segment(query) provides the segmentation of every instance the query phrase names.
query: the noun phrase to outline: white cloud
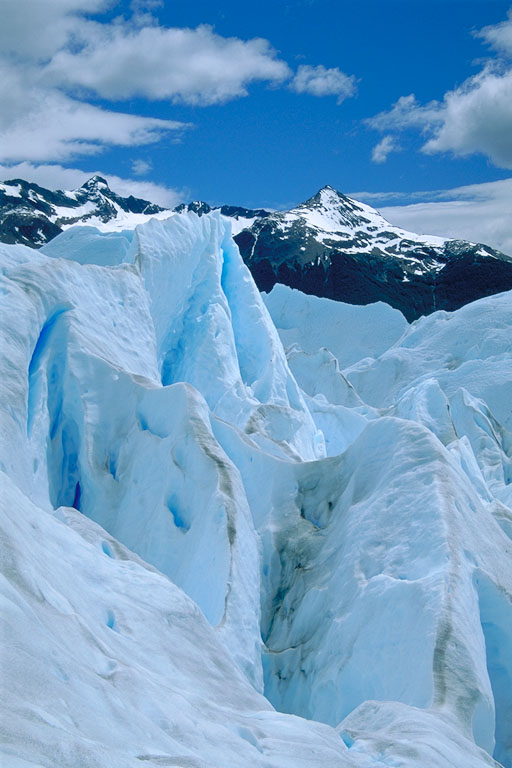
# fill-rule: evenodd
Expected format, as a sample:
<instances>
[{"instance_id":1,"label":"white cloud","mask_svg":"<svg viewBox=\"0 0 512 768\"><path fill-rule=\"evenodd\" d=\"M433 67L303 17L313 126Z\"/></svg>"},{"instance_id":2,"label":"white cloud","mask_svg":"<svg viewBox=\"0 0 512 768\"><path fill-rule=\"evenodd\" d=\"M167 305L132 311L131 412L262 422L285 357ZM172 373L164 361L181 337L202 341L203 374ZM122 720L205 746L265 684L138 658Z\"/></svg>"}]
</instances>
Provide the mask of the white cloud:
<instances>
[{"instance_id":1,"label":"white cloud","mask_svg":"<svg viewBox=\"0 0 512 768\"><path fill-rule=\"evenodd\" d=\"M297 93L307 93L319 97L331 95L336 95L338 105L347 98L355 95L356 91L356 80L354 76L347 75L338 68L326 68L321 65L316 66L304 65L300 65L289 87Z\"/></svg>"},{"instance_id":2,"label":"white cloud","mask_svg":"<svg viewBox=\"0 0 512 768\"><path fill-rule=\"evenodd\" d=\"M134 159L131 164L132 169L132 173L137 176L142 176L146 175L153 169L153 165L151 161L146 160L142 159Z\"/></svg>"},{"instance_id":3,"label":"white cloud","mask_svg":"<svg viewBox=\"0 0 512 768\"><path fill-rule=\"evenodd\" d=\"M372 149L372 161L379 164L386 162L387 159L390 153L399 151L400 147L393 136L388 134Z\"/></svg>"},{"instance_id":4,"label":"white cloud","mask_svg":"<svg viewBox=\"0 0 512 768\"><path fill-rule=\"evenodd\" d=\"M512 69L505 55L512 53L512 15L509 14L508 20L494 26L484 28L478 34L502 56L486 63L478 74L469 78L459 87L445 93L442 101L433 101L422 106L412 94L400 98L390 109L365 121L371 128L381 131L402 131L408 129L416 129L427 138L421 150L426 153L450 152L458 156L482 154L489 158L497 167L512 168Z\"/></svg>"},{"instance_id":5,"label":"white cloud","mask_svg":"<svg viewBox=\"0 0 512 768\"><path fill-rule=\"evenodd\" d=\"M77 156L97 153L110 146L136 146L156 142L170 132L181 131L189 126L177 121L160 119L119 112L88 103L49 82L46 73L59 49L80 46L98 30L112 25L97 23L86 18L81 14L97 12L109 6L107 0L30 0L5 0L2 7L2 23L0 27L0 129L0 161L13 162L17 160L46 161L65 161Z\"/></svg>"},{"instance_id":6,"label":"white cloud","mask_svg":"<svg viewBox=\"0 0 512 768\"><path fill-rule=\"evenodd\" d=\"M497 167L512 168L512 70L502 74L495 74L487 69L467 82L460 88L445 95L440 111L442 120L434 132L434 136L427 141L423 148L424 152L429 153L450 151L457 155L467 155L477 153L486 155Z\"/></svg>"},{"instance_id":7,"label":"white cloud","mask_svg":"<svg viewBox=\"0 0 512 768\"><path fill-rule=\"evenodd\" d=\"M512 178L500 181L465 186L449 190L426 193L417 192L414 196L431 196L431 201L406 205L384 206L379 208L380 212L392 223L414 232L450 237L485 243L512 256ZM360 198L366 198L371 203L371 195L359 193ZM386 194L377 196L385 200Z\"/></svg>"},{"instance_id":8,"label":"white cloud","mask_svg":"<svg viewBox=\"0 0 512 768\"><path fill-rule=\"evenodd\" d=\"M507 20L495 25L485 27L475 34L476 36L482 38L486 43L499 52L506 55L512 53L512 9L509 9Z\"/></svg>"},{"instance_id":9,"label":"white cloud","mask_svg":"<svg viewBox=\"0 0 512 768\"><path fill-rule=\"evenodd\" d=\"M28 162L23 162L12 165L0 164L0 180L6 180L16 178L21 178L35 183L49 189L74 189L80 186L94 175L99 175L106 179L113 190L120 195L125 196L131 195L148 200L166 208L171 208L188 198L188 192L184 190L178 190L151 182L123 178L95 169L85 171L74 168L68 168L58 164L44 164L38 165Z\"/></svg>"},{"instance_id":10,"label":"white cloud","mask_svg":"<svg viewBox=\"0 0 512 768\"><path fill-rule=\"evenodd\" d=\"M178 190L152 182L122 178L115 175L98 172L99 173L87 173L87 179L94 175L102 175L107 181L112 189L121 196L132 196L144 199L157 204L165 208L173 208L181 202L188 199L189 195L186 190Z\"/></svg>"},{"instance_id":11,"label":"white cloud","mask_svg":"<svg viewBox=\"0 0 512 768\"><path fill-rule=\"evenodd\" d=\"M132 0L127 15L105 21L100 14L119 5L118 0L1 0L0 53L0 161L11 163L24 160L36 163L67 162L81 156L96 154L110 147L141 146L159 141L173 133L176 142L189 124L167 119L159 119L90 102L94 97L116 102L138 98L199 106L219 104L247 95L251 83L285 84L290 82L293 72L264 38L245 40L217 35L211 27L202 25L194 29L162 27L151 13L161 0ZM339 102L355 92L355 80L335 68L301 66L290 84L294 90L318 95L335 94ZM134 166L135 175L145 173L141 164Z\"/></svg>"},{"instance_id":12,"label":"white cloud","mask_svg":"<svg viewBox=\"0 0 512 768\"><path fill-rule=\"evenodd\" d=\"M89 27L87 40L80 51L64 49L57 52L45 69L44 79L54 85L72 88L80 87L107 99L125 99L140 97L204 106L226 102L231 99L247 95L247 86L254 81L281 82L292 74L287 64L279 59L267 40L257 38L246 41L236 38L225 38L215 34L210 27L203 25L195 29L165 28L154 26L137 27L127 24L103 24Z\"/></svg>"},{"instance_id":13,"label":"white cloud","mask_svg":"<svg viewBox=\"0 0 512 768\"><path fill-rule=\"evenodd\" d=\"M370 118L365 121L367 125L376 130L381 131L394 130L398 131L412 127L419 127L423 129L431 126L437 122L442 123L441 106L439 102L431 102L425 106L421 106L413 94L400 97L390 110L378 114Z\"/></svg>"},{"instance_id":14,"label":"white cloud","mask_svg":"<svg viewBox=\"0 0 512 768\"><path fill-rule=\"evenodd\" d=\"M174 121L143 117L104 109L72 98L55 90L30 88L25 93L26 102L21 109L9 108L9 81L4 79L0 84L0 101L8 106L0 114L0 161L30 160L40 162L55 160L65 161L77 156L96 154L108 146L139 146L159 141L165 134L186 128L185 124ZM13 100L17 99L18 93L14 91Z\"/></svg>"}]
</instances>

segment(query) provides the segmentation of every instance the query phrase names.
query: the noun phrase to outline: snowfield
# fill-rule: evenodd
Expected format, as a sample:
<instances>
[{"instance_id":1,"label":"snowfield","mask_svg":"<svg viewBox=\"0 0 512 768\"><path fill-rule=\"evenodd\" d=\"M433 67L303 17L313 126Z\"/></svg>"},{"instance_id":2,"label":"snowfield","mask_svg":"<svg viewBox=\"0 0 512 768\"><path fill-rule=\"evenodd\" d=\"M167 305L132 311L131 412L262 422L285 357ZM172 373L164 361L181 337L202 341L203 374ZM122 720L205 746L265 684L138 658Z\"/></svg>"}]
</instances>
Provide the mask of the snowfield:
<instances>
[{"instance_id":1,"label":"snowfield","mask_svg":"<svg viewBox=\"0 0 512 768\"><path fill-rule=\"evenodd\" d=\"M6 768L253 768L512 768L512 292L481 299L452 313L438 312L409 325L400 313L383 303L353 306L305 295L280 285L262 297L240 256L228 221L217 212L201 216L188 212L113 233L73 226L37 252L23 245L1 245L0 444L2 567L2 765Z\"/></svg>"}]
</instances>

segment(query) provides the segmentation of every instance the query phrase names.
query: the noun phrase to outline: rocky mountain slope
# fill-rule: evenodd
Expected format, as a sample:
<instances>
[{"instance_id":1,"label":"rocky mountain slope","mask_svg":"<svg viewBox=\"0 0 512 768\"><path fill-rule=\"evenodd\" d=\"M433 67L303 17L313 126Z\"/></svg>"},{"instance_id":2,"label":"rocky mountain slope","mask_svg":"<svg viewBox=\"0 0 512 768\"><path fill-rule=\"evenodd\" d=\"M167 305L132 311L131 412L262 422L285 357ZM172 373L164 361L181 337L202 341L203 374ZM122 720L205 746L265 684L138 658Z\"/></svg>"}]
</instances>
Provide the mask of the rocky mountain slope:
<instances>
[{"instance_id":1,"label":"rocky mountain slope","mask_svg":"<svg viewBox=\"0 0 512 768\"><path fill-rule=\"evenodd\" d=\"M220 212L184 213L115 233L73 226L38 251L21 245L0 245L2 312L0 320L0 534L2 538L2 766L9 768L158 768L500 768L512 768L510 729L512 706L512 291L481 299L452 313L436 312L409 325L401 313L384 303L356 306L307 295L278 284L262 298Z\"/></svg>"},{"instance_id":2,"label":"rocky mountain slope","mask_svg":"<svg viewBox=\"0 0 512 768\"><path fill-rule=\"evenodd\" d=\"M39 247L73 224L87 224L108 232L129 229L153 217L160 219L188 211L203 215L215 209L230 220L235 240L260 290L268 292L276 282L297 288L306 293L355 304L383 301L402 311L409 321L439 309L452 310L476 299L512 288L512 258L485 245L410 233L387 222L377 211L326 186L313 197L290 211L271 212L261 209L253 210L227 205L216 209L201 201L180 205L173 210L165 210L144 200L117 196L102 177L93 177L79 189L69 192L52 192L20 180L5 182L0 186L0 241Z\"/></svg>"}]
</instances>

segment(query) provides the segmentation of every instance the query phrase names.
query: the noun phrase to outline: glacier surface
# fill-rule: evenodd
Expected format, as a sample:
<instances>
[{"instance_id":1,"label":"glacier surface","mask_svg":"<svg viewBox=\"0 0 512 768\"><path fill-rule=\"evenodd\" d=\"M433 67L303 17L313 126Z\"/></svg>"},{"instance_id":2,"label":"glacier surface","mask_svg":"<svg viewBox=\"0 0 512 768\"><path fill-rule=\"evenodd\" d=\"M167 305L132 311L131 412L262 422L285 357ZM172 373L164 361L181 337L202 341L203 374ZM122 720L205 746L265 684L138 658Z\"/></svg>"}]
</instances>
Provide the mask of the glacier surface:
<instances>
[{"instance_id":1,"label":"glacier surface","mask_svg":"<svg viewBox=\"0 0 512 768\"><path fill-rule=\"evenodd\" d=\"M3 728L2 765L14 768L123 766L319 766L432 768L512 765L512 294L484 298L453 313L439 312L410 324L388 305L348 306L279 286L261 297L231 237L230 224L216 212L200 217L188 212L112 234L81 226L69 229L38 252L23 246L0 246L2 308L0 349L2 557Z\"/></svg>"}]
</instances>

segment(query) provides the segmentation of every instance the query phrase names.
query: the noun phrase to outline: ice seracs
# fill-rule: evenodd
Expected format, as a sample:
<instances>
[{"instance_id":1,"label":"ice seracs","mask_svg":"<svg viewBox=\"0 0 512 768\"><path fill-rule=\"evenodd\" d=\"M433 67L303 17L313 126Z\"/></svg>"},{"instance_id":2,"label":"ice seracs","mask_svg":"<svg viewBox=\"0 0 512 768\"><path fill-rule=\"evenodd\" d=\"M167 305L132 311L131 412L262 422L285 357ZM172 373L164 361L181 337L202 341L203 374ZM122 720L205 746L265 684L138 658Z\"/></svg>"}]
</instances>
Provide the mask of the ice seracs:
<instances>
[{"instance_id":1,"label":"ice seracs","mask_svg":"<svg viewBox=\"0 0 512 768\"><path fill-rule=\"evenodd\" d=\"M218 212L186 213L113 234L89 228L69 229L38 252L21 245L0 247L2 294L0 410L5 617L7 737L2 756L7 766L185 765L207 766L467 768L511 767L512 655L512 439L510 429L512 294L506 293L408 324L400 313L383 304L355 308L279 287L262 299L231 237L229 222Z\"/></svg>"},{"instance_id":2,"label":"ice seracs","mask_svg":"<svg viewBox=\"0 0 512 768\"><path fill-rule=\"evenodd\" d=\"M104 530L75 509L59 508L54 515L35 505L2 472L1 478L3 600L2 615L2 704L3 742L0 752L3 766L10 768L98 766L196 766L229 765L238 768L249 766L296 767L351 766L346 747L332 728L277 713L238 668L194 602L164 576L121 545Z\"/></svg>"},{"instance_id":3,"label":"ice seracs","mask_svg":"<svg viewBox=\"0 0 512 768\"><path fill-rule=\"evenodd\" d=\"M314 355L321 347L326 347L333 353L342 369L367 357L376 358L394 344L404 333L408 324L401 312L382 302L368 305L364 307L303 294L299 291L277 283L269 294L263 294L264 301L283 342L287 347L296 342L305 353Z\"/></svg>"}]
</instances>

